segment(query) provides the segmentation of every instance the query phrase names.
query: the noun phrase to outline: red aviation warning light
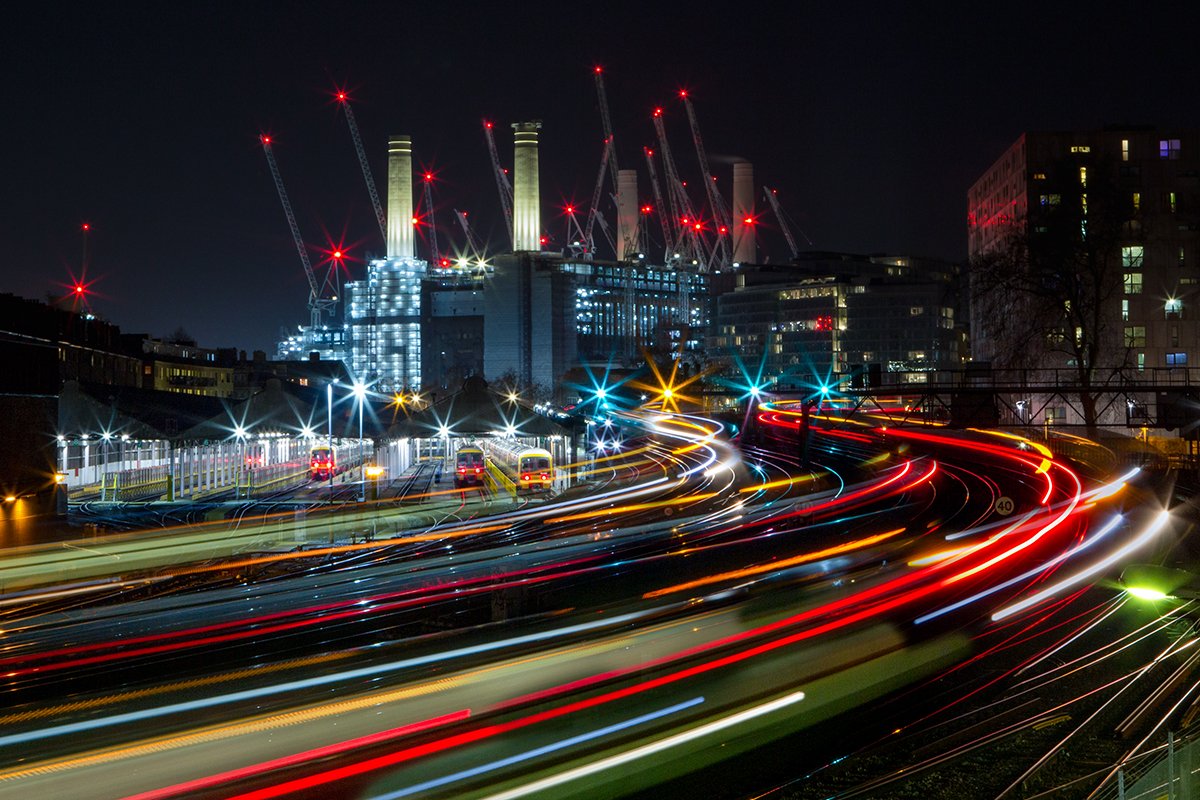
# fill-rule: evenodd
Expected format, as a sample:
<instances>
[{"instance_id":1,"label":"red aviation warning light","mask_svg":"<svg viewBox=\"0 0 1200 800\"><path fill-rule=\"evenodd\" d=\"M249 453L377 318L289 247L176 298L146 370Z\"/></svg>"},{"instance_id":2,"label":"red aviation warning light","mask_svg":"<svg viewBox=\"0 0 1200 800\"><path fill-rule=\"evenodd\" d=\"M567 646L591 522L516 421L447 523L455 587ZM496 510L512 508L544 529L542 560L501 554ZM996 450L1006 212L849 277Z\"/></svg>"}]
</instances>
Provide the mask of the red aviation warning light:
<instances>
[{"instance_id":1,"label":"red aviation warning light","mask_svg":"<svg viewBox=\"0 0 1200 800\"><path fill-rule=\"evenodd\" d=\"M271 137L268 135L261 135L260 138L261 143L265 145L271 145Z\"/></svg>"},{"instance_id":2,"label":"red aviation warning light","mask_svg":"<svg viewBox=\"0 0 1200 800\"><path fill-rule=\"evenodd\" d=\"M721 234L725 234L727 233L727 229L724 225L720 226L719 225L718 232Z\"/></svg>"},{"instance_id":3,"label":"red aviation warning light","mask_svg":"<svg viewBox=\"0 0 1200 800\"><path fill-rule=\"evenodd\" d=\"M344 254L340 249L333 251L332 256L334 259L339 260L343 258Z\"/></svg>"},{"instance_id":4,"label":"red aviation warning light","mask_svg":"<svg viewBox=\"0 0 1200 800\"><path fill-rule=\"evenodd\" d=\"M814 325L815 330L820 331L833 331L833 319L831 315L821 315L816 318Z\"/></svg>"},{"instance_id":5,"label":"red aviation warning light","mask_svg":"<svg viewBox=\"0 0 1200 800\"><path fill-rule=\"evenodd\" d=\"M76 296L82 297L85 292L85 288L82 284L76 283L74 287L74 292Z\"/></svg>"},{"instance_id":6,"label":"red aviation warning light","mask_svg":"<svg viewBox=\"0 0 1200 800\"><path fill-rule=\"evenodd\" d=\"M754 220L753 218L748 216L743 219L743 224L748 225L752 225L754 224Z\"/></svg>"},{"instance_id":7,"label":"red aviation warning light","mask_svg":"<svg viewBox=\"0 0 1200 800\"><path fill-rule=\"evenodd\" d=\"M640 211L644 214L650 214L653 210L652 206L648 205L643 205Z\"/></svg>"},{"instance_id":8,"label":"red aviation warning light","mask_svg":"<svg viewBox=\"0 0 1200 800\"><path fill-rule=\"evenodd\" d=\"M594 67L594 73L598 75L602 73L602 68L598 65Z\"/></svg>"},{"instance_id":9,"label":"red aviation warning light","mask_svg":"<svg viewBox=\"0 0 1200 800\"><path fill-rule=\"evenodd\" d=\"M86 232L90 231L90 223L84 222L81 226L81 231Z\"/></svg>"},{"instance_id":10,"label":"red aviation warning light","mask_svg":"<svg viewBox=\"0 0 1200 800\"><path fill-rule=\"evenodd\" d=\"M484 125L485 123L485 128L490 129L494 128L493 127L493 123L485 120Z\"/></svg>"},{"instance_id":11,"label":"red aviation warning light","mask_svg":"<svg viewBox=\"0 0 1200 800\"><path fill-rule=\"evenodd\" d=\"M338 91L336 94L336 98L339 102L343 102L343 103L347 101L347 97L346 92L342 91Z\"/></svg>"},{"instance_id":12,"label":"red aviation warning light","mask_svg":"<svg viewBox=\"0 0 1200 800\"><path fill-rule=\"evenodd\" d=\"M424 175L424 180L427 182L431 182L433 179L433 174L430 172L426 172Z\"/></svg>"},{"instance_id":13,"label":"red aviation warning light","mask_svg":"<svg viewBox=\"0 0 1200 800\"><path fill-rule=\"evenodd\" d=\"M565 209L566 213L571 214L575 213L575 209L573 205L569 205L565 207Z\"/></svg>"},{"instance_id":14,"label":"red aviation warning light","mask_svg":"<svg viewBox=\"0 0 1200 800\"><path fill-rule=\"evenodd\" d=\"M446 268L450 266L450 261L446 258L440 258L440 267Z\"/></svg>"},{"instance_id":15,"label":"red aviation warning light","mask_svg":"<svg viewBox=\"0 0 1200 800\"><path fill-rule=\"evenodd\" d=\"M662 114L662 108L655 108L653 112L653 116L656 117L660 117Z\"/></svg>"}]
</instances>

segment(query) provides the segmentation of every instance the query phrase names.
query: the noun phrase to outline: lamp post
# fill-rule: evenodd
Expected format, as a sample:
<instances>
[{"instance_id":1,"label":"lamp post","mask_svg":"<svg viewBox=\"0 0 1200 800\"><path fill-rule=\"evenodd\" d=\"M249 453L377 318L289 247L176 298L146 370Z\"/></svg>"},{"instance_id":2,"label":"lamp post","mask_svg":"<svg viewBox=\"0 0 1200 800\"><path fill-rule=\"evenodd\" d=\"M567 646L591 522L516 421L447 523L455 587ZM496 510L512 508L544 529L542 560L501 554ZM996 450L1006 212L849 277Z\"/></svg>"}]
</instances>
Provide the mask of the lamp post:
<instances>
[{"instance_id":1,"label":"lamp post","mask_svg":"<svg viewBox=\"0 0 1200 800\"><path fill-rule=\"evenodd\" d=\"M358 403L359 428L358 435L358 451L360 466L360 472L359 493L358 502L365 502L365 466L363 448L363 407L366 391L366 386L360 382L356 381L353 386L353 391Z\"/></svg>"},{"instance_id":2,"label":"lamp post","mask_svg":"<svg viewBox=\"0 0 1200 800\"><path fill-rule=\"evenodd\" d=\"M327 429L328 435L328 467L329 493L328 502L332 505L333 497L333 484L334 458L332 426L333 386L333 382L327 383L327 415L328 425Z\"/></svg>"},{"instance_id":3,"label":"lamp post","mask_svg":"<svg viewBox=\"0 0 1200 800\"><path fill-rule=\"evenodd\" d=\"M112 498L108 496L107 479L109 468L109 455L110 443L112 436L111 432L106 431L102 433L103 466L102 471L102 484L101 501L108 500L111 502L115 500L115 486Z\"/></svg>"}]
</instances>

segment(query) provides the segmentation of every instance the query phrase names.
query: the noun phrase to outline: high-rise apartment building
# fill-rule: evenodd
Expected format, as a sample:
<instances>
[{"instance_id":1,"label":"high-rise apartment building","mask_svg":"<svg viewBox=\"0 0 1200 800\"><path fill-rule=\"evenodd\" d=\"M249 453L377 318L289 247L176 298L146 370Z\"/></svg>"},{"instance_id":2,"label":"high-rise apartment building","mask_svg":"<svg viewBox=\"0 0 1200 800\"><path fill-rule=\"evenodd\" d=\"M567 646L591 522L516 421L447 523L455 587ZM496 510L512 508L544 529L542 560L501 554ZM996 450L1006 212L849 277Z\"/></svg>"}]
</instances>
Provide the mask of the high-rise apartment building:
<instances>
[{"instance_id":1,"label":"high-rise apartment building","mask_svg":"<svg viewBox=\"0 0 1200 800\"><path fill-rule=\"evenodd\" d=\"M972 186L968 194L969 253L972 260L1005 247L1011 236L1025 237L1032 247L1043 237L1063 234L1051 227L1065 219L1072 219L1070 235L1083 243L1090 237L1105 244L1091 257L1106 262L1111 285L1100 292L1106 329L1112 332L1097 358L1097 365L1138 369L1187 367L1200 358L1200 132L1114 126L1097 131L1026 132ZM976 360L991 360L998 356L996 343L989 341L977 314L972 315L972 346Z\"/></svg>"}]
</instances>

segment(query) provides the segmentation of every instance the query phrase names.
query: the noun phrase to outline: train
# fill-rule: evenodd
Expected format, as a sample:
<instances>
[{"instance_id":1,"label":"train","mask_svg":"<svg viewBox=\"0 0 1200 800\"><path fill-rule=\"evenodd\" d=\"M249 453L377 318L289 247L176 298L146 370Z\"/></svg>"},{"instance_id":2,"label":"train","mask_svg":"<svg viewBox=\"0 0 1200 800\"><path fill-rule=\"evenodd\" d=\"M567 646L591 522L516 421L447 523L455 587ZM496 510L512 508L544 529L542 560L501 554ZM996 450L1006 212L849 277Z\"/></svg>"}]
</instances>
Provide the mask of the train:
<instances>
[{"instance_id":1,"label":"train","mask_svg":"<svg viewBox=\"0 0 1200 800\"><path fill-rule=\"evenodd\" d=\"M480 447L473 445L465 445L457 449L454 478L454 484L456 488L463 488L469 486L483 484L485 469L485 457L484 452Z\"/></svg>"},{"instance_id":2,"label":"train","mask_svg":"<svg viewBox=\"0 0 1200 800\"><path fill-rule=\"evenodd\" d=\"M338 462L335 448L331 449L328 445L317 445L310 448L309 467L309 474L311 479L318 480L325 480L338 473Z\"/></svg>"},{"instance_id":3,"label":"train","mask_svg":"<svg viewBox=\"0 0 1200 800\"><path fill-rule=\"evenodd\" d=\"M546 491L552 487L554 476L552 453L545 449L527 446L514 439L487 439L482 444L488 456L497 467L506 474L519 490L534 491Z\"/></svg>"}]
</instances>

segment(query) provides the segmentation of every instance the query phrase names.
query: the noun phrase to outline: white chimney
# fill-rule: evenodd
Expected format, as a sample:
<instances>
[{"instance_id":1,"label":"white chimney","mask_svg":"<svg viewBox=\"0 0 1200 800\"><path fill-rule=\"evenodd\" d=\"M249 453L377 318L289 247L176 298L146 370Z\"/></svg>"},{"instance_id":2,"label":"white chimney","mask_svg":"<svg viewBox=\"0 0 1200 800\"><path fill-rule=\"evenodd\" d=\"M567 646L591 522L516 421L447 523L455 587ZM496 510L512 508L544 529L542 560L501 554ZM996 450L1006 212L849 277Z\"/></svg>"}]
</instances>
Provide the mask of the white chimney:
<instances>
[{"instance_id":1,"label":"white chimney","mask_svg":"<svg viewBox=\"0 0 1200 800\"><path fill-rule=\"evenodd\" d=\"M618 229L617 254L618 261L636 258L638 248L640 216L639 212L637 171L632 169L618 170Z\"/></svg>"},{"instance_id":2,"label":"white chimney","mask_svg":"<svg viewBox=\"0 0 1200 800\"><path fill-rule=\"evenodd\" d=\"M413 189L411 137L406 135L394 135L389 138L388 153L387 204L387 236L386 249L388 258L411 258L415 256L413 222Z\"/></svg>"},{"instance_id":3,"label":"white chimney","mask_svg":"<svg viewBox=\"0 0 1200 800\"><path fill-rule=\"evenodd\" d=\"M514 251L537 251L541 249L538 140L542 124L539 120L512 124L514 135L514 162L513 243Z\"/></svg>"},{"instance_id":4,"label":"white chimney","mask_svg":"<svg viewBox=\"0 0 1200 800\"><path fill-rule=\"evenodd\" d=\"M733 228L733 261L739 263L753 263L756 259L755 227L753 222L755 213L753 168L750 162L735 162L733 166L732 222Z\"/></svg>"}]
</instances>

